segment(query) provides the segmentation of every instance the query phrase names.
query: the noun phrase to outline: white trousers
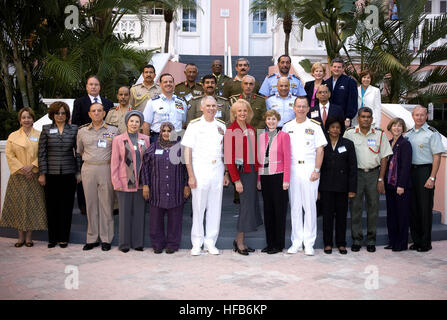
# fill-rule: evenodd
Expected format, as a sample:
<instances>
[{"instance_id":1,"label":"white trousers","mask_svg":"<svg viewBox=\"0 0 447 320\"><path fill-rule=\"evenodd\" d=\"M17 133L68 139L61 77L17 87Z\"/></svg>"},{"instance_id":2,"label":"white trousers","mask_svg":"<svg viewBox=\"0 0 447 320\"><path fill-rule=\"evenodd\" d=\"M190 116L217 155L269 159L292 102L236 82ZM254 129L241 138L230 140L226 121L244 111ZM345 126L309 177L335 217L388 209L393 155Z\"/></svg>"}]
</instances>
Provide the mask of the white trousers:
<instances>
[{"instance_id":1,"label":"white trousers","mask_svg":"<svg viewBox=\"0 0 447 320\"><path fill-rule=\"evenodd\" d=\"M193 168L197 183L197 188L191 189L192 197L192 205L193 215L192 219L191 242L194 247L200 247L204 244L211 246L215 246L219 233L221 214L223 186L224 165L221 163L215 164L211 164L193 163ZM204 231L204 215L206 209L206 223Z\"/></svg>"},{"instance_id":2,"label":"white trousers","mask_svg":"<svg viewBox=\"0 0 447 320\"><path fill-rule=\"evenodd\" d=\"M291 173L289 191L289 196L291 208L291 226L292 224L291 240L293 245L301 246L303 243L306 248L312 248L315 242L317 233L317 219L316 204L318 193L319 179L315 181L310 181L310 177L315 168L314 164L299 164L291 166ZM303 208L304 210L304 223L303 220Z\"/></svg>"}]
</instances>

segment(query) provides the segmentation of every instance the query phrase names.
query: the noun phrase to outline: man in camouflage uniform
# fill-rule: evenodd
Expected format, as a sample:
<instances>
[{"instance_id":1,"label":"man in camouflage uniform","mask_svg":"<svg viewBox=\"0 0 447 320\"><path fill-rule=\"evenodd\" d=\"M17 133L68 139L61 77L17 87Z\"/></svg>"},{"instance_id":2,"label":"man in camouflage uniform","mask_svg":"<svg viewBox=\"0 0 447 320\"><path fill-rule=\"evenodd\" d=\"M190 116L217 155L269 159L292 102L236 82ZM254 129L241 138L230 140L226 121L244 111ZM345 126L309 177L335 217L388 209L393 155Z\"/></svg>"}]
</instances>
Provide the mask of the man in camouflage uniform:
<instances>
[{"instance_id":1,"label":"man in camouflage uniform","mask_svg":"<svg viewBox=\"0 0 447 320\"><path fill-rule=\"evenodd\" d=\"M203 113L201 110L201 100L206 96L212 96L216 100L218 109L216 113L215 118L224 121L227 126L230 124L230 105L228 99L216 95L216 76L209 74L211 75L205 75L202 80L204 91L204 95L193 97L190 101L188 107L186 127L190 121L196 118L201 117Z\"/></svg>"},{"instance_id":2,"label":"man in camouflage uniform","mask_svg":"<svg viewBox=\"0 0 447 320\"><path fill-rule=\"evenodd\" d=\"M184 100L188 104L191 99L195 96L203 95L203 88L201 83L195 81L198 74L198 70L196 64L187 64L184 71L186 78L186 82L181 82L176 85L174 94L179 98Z\"/></svg>"},{"instance_id":3,"label":"man in camouflage uniform","mask_svg":"<svg viewBox=\"0 0 447 320\"><path fill-rule=\"evenodd\" d=\"M129 102L131 106L140 111L143 112L146 105L149 100L160 94L160 88L154 81L156 75L155 71L155 67L152 65L146 65L143 69L143 76L144 80L143 83L137 84L131 87L130 94L130 100Z\"/></svg>"}]
</instances>

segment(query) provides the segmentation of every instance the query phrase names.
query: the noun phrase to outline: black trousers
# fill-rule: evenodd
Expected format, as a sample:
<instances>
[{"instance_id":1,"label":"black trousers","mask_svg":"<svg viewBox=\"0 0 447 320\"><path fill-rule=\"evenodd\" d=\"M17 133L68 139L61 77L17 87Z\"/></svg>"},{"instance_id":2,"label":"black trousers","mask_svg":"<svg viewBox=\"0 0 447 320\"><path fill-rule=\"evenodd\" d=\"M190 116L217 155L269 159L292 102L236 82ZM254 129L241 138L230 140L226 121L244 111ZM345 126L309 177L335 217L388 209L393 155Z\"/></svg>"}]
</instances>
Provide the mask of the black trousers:
<instances>
[{"instance_id":1,"label":"black trousers","mask_svg":"<svg viewBox=\"0 0 447 320\"><path fill-rule=\"evenodd\" d=\"M283 250L285 246L285 235L286 217L288 205L288 191L283 189L283 173L270 175L261 175L261 180L262 192L264 207L264 222L265 226L267 247Z\"/></svg>"},{"instance_id":2,"label":"black trousers","mask_svg":"<svg viewBox=\"0 0 447 320\"><path fill-rule=\"evenodd\" d=\"M334 218L335 220L335 231L336 245L337 247L346 246L346 231L348 203L348 192L340 192L320 191L320 196L321 212L323 216L323 240L325 246L333 246L333 240Z\"/></svg>"},{"instance_id":3,"label":"black trousers","mask_svg":"<svg viewBox=\"0 0 447 320\"><path fill-rule=\"evenodd\" d=\"M46 200L48 227L48 235L49 243L65 242L69 242L69 238L71 226L74 198L76 187L76 179L74 174L60 175L53 175L47 174L46 177L45 194Z\"/></svg>"},{"instance_id":4,"label":"black trousers","mask_svg":"<svg viewBox=\"0 0 447 320\"><path fill-rule=\"evenodd\" d=\"M82 182L81 182L77 184L76 188L76 192L78 207L85 215L86 213L86 202ZM81 161L81 169L82 167L83 161Z\"/></svg>"},{"instance_id":5,"label":"black trousers","mask_svg":"<svg viewBox=\"0 0 447 320\"><path fill-rule=\"evenodd\" d=\"M413 166L411 171L412 185L411 207L410 214L410 228L411 234L414 244L418 247L431 247L432 216L434 197L434 189L426 189L424 186L431 173L432 167L430 164L425 166L415 167Z\"/></svg>"},{"instance_id":6,"label":"black trousers","mask_svg":"<svg viewBox=\"0 0 447 320\"><path fill-rule=\"evenodd\" d=\"M411 194L411 190L405 190L401 196L396 193L396 188L386 188L387 217L387 224L389 241L389 245L396 249L407 250L408 246L409 219L410 213Z\"/></svg>"}]
</instances>

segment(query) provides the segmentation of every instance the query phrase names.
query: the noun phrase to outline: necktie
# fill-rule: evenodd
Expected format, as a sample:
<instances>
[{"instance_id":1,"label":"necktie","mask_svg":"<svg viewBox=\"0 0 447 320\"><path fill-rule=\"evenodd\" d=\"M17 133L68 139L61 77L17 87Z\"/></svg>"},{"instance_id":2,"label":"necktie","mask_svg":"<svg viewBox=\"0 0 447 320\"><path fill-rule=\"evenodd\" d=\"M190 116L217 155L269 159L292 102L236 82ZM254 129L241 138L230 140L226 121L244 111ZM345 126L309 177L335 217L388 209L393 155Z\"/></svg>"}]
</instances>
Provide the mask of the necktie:
<instances>
[{"instance_id":1,"label":"necktie","mask_svg":"<svg viewBox=\"0 0 447 320\"><path fill-rule=\"evenodd\" d=\"M94 103L98 103L98 98L96 96L94 99Z\"/></svg>"},{"instance_id":2,"label":"necktie","mask_svg":"<svg viewBox=\"0 0 447 320\"><path fill-rule=\"evenodd\" d=\"M323 125L324 127L327 117L326 107L324 105L323 108L323 113L322 115Z\"/></svg>"}]
</instances>

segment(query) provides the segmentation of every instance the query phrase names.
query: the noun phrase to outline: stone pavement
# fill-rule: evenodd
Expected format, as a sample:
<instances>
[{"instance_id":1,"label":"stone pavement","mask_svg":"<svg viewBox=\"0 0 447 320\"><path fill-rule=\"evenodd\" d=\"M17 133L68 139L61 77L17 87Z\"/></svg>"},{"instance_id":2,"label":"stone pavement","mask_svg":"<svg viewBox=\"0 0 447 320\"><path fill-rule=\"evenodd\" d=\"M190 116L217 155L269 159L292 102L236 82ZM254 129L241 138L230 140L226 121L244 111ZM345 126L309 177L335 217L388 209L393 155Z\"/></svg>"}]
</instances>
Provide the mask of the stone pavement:
<instances>
[{"instance_id":1,"label":"stone pavement","mask_svg":"<svg viewBox=\"0 0 447 320\"><path fill-rule=\"evenodd\" d=\"M312 258L301 253L290 255L285 253L273 255L262 254L259 250L246 258L227 249L219 256L203 255L196 257L189 256L189 250L183 249L172 255L162 254L156 255L147 247L144 252L131 251L125 255L114 246L110 252L102 252L99 247L89 251L82 251L82 244L71 244L65 249L58 248L48 249L46 242L36 241L33 248L14 248L15 239L0 238L0 300L16 299L20 300L63 299L139 299L232 300L277 300L326 299L330 300L371 299L447 299L447 241L433 242L433 250L427 253L407 252L391 252L379 246L376 253L368 253L364 248L358 253L353 253L349 250L345 257L336 251L327 256L320 248ZM75 280L77 275L79 280L77 290Z\"/></svg>"}]
</instances>

